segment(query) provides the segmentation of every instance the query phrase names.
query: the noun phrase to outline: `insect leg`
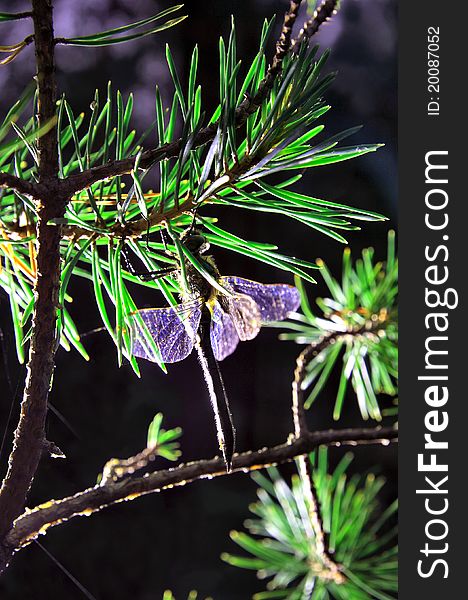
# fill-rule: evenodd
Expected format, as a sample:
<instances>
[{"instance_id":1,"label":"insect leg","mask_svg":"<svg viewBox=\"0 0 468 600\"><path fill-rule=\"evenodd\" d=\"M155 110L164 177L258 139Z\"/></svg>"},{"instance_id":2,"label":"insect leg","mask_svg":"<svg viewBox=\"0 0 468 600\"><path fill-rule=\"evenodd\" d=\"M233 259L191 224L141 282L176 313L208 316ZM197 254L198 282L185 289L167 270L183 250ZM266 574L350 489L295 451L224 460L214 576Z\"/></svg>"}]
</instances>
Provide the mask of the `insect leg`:
<instances>
[{"instance_id":1,"label":"insect leg","mask_svg":"<svg viewBox=\"0 0 468 600\"><path fill-rule=\"evenodd\" d=\"M160 229L160 234L161 240L163 244L165 252L169 254L170 253L168 249L168 234L166 230L164 229Z\"/></svg>"},{"instance_id":2,"label":"insect leg","mask_svg":"<svg viewBox=\"0 0 468 600\"><path fill-rule=\"evenodd\" d=\"M193 230L194 230L196 225L197 213L200 206L199 203L195 208L192 214L192 221L190 226L186 234L187 237L192 234Z\"/></svg>"},{"instance_id":3,"label":"insect leg","mask_svg":"<svg viewBox=\"0 0 468 600\"><path fill-rule=\"evenodd\" d=\"M131 260L129 255L127 246L125 244L122 248L121 255L123 258L126 270L133 275L139 278L143 281L150 281L155 280L175 272L177 268L172 266L152 271L149 270L141 272L136 270Z\"/></svg>"}]
</instances>

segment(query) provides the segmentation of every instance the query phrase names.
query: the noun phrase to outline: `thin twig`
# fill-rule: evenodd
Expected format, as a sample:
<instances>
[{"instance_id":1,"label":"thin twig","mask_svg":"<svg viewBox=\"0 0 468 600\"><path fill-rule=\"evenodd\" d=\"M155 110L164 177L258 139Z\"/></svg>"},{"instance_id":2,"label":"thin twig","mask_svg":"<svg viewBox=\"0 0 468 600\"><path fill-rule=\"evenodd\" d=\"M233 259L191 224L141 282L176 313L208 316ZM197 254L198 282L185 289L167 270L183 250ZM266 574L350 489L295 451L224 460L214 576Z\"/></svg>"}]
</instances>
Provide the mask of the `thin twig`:
<instances>
[{"instance_id":1,"label":"thin twig","mask_svg":"<svg viewBox=\"0 0 468 600\"><path fill-rule=\"evenodd\" d=\"M294 39L291 46L291 49L294 53L298 51L301 45L304 40L310 40L318 31L321 25L326 22L336 13L340 0L324 0L315 11L313 17L305 22L296 39Z\"/></svg>"},{"instance_id":2,"label":"thin twig","mask_svg":"<svg viewBox=\"0 0 468 600\"><path fill-rule=\"evenodd\" d=\"M337 585L344 583L345 578L340 571L340 567L331 557L326 543L326 539L318 496L313 479L311 464L308 454L304 454L298 457L298 462L304 494L307 500L310 522L316 552L321 564L321 569L326 573L326 577L333 579ZM308 434L308 429L304 406L304 396L303 383L307 373L307 367L314 358L327 347L336 341L336 333L334 332L325 336L317 342L306 347L297 358L292 387L292 408L295 437L298 439Z\"/></svg>"},{"instance_id":3,"label":"thin twig","mask_svg":"<svg viewBox=\"0 0 468 600\"><path fill-rule=\"evenodd\" d=\"M149 464L158 456L158 446L152 446L143 449L142 451L133 456L126 459L119 459L113 458L107 461L103 469L100 485L106 485L110 482L115 482L132 475L136 472L143 469L147 469Z\"/></svg>"},{"instance_id":4,"label":"thin twig","mask_svg":"<svg viewBox=\"0 0 468 600\"><path fill-rule=\"evenodd\" d=\"M36 197L37 193L34 183L24 180L8 173L0 172L0 187L5 188L9 188L27 196L32 197Z\"/></svg>"},{"instance_id":5,"label":"thin twig","mask_svg":"<svg viewBox=\"0 0 468 600\"><path fill-rule=\"evenodd\" d=\"M44 546L37 540L35 540L36 545L45 553L48 557L64 574L80 591L88 600L97 600L89 591L52 553Z\"/></svg>"},{"instance_id":6,"label":"thin twig","mask_svg":"<svg viewBox=\"0 0 468 600\"><path fill-rule=\"evenodd\" d=\"M290 0L290 6L284 17L281 33L276 45L276 51L266 76L265 81L274 80L274 78L280 74L283 62L291 46L292 32L300 7L302 0Z\"/></svg>"},{"instance_id":7,"label":"thin twig","mask_svg":"<svg viewBox=\"0 0 468 600\"><path fill-rule=\"evenodd\" d=\"M279 446L234 455L231 472L227 474L223 459L220 457L183 464L171 469L161 470L139 477L129 477L118 482L109 482L105 485L98 485L68 497L57 500L51 500L25 513L17 519L6 540L10 551L10 556L18 549L29 543L41 533L72 518L79 516L88 516L110 505L166 489L187 484L201 479L229 475L239 471L246 472L289 461L300 455L308 453L321 445L334 446L382 443L386 444L397 439L397 430L392 427L377 427L322 431L306 434L299 438L295 438ZM0 564L0 572L6 565Z\"/></svg>"},{"instance_id":8,"label":"thin twig","mask_svg":"<svg viewBox=\"0 0 468 600\"><path fill-rule=\"evenodd\" d=\"M304 405L304 392L303 385L307 372L307 368L311 361L329 346L344 338L355 337L363 335L372 335L378 330L385 326L386 315L375 315L363 323L365 324L343 331L333 331L326 334L313 343L308 345L297 358L292 387L292 408L294 428L296 439L309 434L308 430ZM340 570L340 566L333 560L328 547L321 514L320 505L314 483L311 465L308 455L304 454L298 457L298 461L302 480L304 485L304 492L309 504L309 514L314 537L317 554L322 564L327 577L331 578L338 584L344 583L345 578Z\"/></svg>"}]
</instances>

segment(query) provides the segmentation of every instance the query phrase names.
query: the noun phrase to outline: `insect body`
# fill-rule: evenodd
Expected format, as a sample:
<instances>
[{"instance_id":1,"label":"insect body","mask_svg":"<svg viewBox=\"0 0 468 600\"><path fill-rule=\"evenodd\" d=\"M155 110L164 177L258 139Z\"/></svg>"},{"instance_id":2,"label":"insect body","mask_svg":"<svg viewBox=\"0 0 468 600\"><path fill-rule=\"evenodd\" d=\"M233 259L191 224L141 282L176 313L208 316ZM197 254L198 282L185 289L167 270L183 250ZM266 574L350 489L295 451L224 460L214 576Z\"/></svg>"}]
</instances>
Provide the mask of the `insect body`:
<instances>
[{"instance_id":1,"label":"insect body","mask_svg":"<svg viewBox=\"0 0 468 600\"><path fill-rule=\"evenodd\" d=\"M215 287L190 263L185 264L188 288L181 296L181 303L173 307L138 310L133 317L133 355L153 361L161 360L166 363L174 363L184 359L196 348L208 388L217 426L219 444L228 469L231 464L235 441L231 415L224 385L218 363L234 352L239 342L252 339L259 333L262 323L285 319L289 313L297 309L300 302L299 292L295 287L283 284L266 285L238 277L221 277L212 257L204 255L210 246L202 235L194 233L181 240L208 272L227 293L222 293Z\"/></svg>"}]
</instances>

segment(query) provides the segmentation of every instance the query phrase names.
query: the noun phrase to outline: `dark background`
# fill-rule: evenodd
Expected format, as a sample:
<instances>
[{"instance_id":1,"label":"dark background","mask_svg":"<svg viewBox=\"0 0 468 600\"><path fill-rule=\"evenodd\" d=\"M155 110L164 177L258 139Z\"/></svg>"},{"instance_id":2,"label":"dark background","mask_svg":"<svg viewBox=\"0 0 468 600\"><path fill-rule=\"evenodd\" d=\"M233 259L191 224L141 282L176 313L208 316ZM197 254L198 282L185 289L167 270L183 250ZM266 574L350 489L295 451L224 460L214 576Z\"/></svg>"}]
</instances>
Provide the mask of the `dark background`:
<instances>
[{"instance_id":1,"label":"dark background","mask_svg":"<svg viewBox=\"0 0 468 600\"><path fill-rule=\"evenodd\" d=\"M244 600L263 587L253 573L226 566L219 558L221 551L238 552L228 536L230 529L240 529L255 495L255 486L247 475L240 475L200 482L107 509L99 515L74 520L49 532L40 542L98 599L159 599L168 587L182 600L191 588L220 600ZM76 354L59 351L51 401L63 418L50 413L47 436L64 450L68 460L43 461L28 502L32 506L51 497L62 497L92 485L108 458L129 456L144 447L147 427L156 412L164 412L166 426L183 426L182 448L184 460L213 456L217 450L211 411L195 355L171 367L167 376L151 363L142 364L142 377L139 381L128 367L117 368L115 349L104 333L84 338L92 360L88 364ZM386 146L373 155L308 172L296 189L315 196L381 212L391 218L388 223L363 224L363 230L347 236L354 254L372 244L380 259L385 257L386 235L396 218L396 3L392 0L346 0L340 13L315 38L322 47L333 47L329 68L340 72L326 99L333 107L326 120L330 134L361 123L364 127L351 142L384 142ZM96 86L104 94L108 78L124 92L135 91L136 125L142 130L153 120L154 86L157 81L167 97L171 92L164 57L164 42L169 41L183 79L195 42L200 48L199 74L206 106L213 107L217 99L217 38L228 33L231 13L236 19L239 53L248 62L255 54L263 18L283 14L287 3L272 0L188 2L185 9L190 18L172 31L110 49L58 48L59 83L76 110L87 110ZM291 430L290 383L298 347L276 341L276 331L264 330L255 341L243 344L221 365L237 426L239 451L282 442ZM331 240L279 216L225 209L217 212L222 224L246 238L277 243L282 251L308 259L323 257L338 276L343 248ZM0 586L1 599L26 600L86 597L35 543L18 555ZM89 33L148 16L168 6L167 2L116 0L56 1L56 33L60 36ZM25 369L16 365L8 300L0 293L0 326L3 333L2 355L4 368L0 367L0 434L6 426L12 400L13 412L0 462L0 470L5 470L14 425L17 419ZM390 478L382 497L384 503L396 495L396 449L367 446L357 449L353 468L362 471L372 468ZM4 113L32 75L33 53L29 48L17 61L0 69L0 115ZM220 270L265 282L290 281L289 274L220 250L216 255ZM90 285L77 281L73 289L76 304L71 312L84 333L100 324ZM332 426L331 409L336 387L333 379L310 413L310 427L320 429ZM27 22L0 26L0 44L13 43L29 32ZM362 423L353 398L349 397L339 427ZM326 292L320 283L309 287L311 299ZM330 451L331 463L339 460L343 450ZM0 2L0 10L12 10L11 2ZM27 9L27 3L16 2L13 10ZM152 303L152 299L142 295L141 302Z\"/></svg>"}]
</instances>

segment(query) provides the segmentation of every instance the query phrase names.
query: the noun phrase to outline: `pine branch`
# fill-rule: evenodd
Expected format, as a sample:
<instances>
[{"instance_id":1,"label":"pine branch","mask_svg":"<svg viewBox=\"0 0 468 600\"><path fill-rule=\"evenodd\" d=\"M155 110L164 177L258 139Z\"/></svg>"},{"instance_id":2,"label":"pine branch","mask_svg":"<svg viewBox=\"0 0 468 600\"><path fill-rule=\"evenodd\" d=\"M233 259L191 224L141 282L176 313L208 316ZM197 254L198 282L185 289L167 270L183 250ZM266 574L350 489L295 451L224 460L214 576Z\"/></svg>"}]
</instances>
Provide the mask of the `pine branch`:
<instances>
[{"instance_id":1,"label":"pine branch","mask_svg":"<svg viewBox=\"0 0 468 600\"><path fill-rule=\"evenodd\" d=\"M0 172L0 187L4 188L8 188L31 197L37 197L37 190L36 186L32 183L10 174L2 172Z\"/></svg>"},{"instance_id":2,"label":"pine branch","mask_svg":"<svg viewBox=\"0 0 468 600\"><path fill-rule=\"evenodd\" d=\"M304 403L304 393L303 384L308 372L307 367L314 359L327 348L344 338L355 337L372 334L382 327L382 321L369 319L361 326L357 326L346 331L335 331L328 333L306 347L297 358L292 387L292 409L295 435L297 439L309 434L307 424ZM344 576L340 571L340 567L333 559L329 551L323 525L320 506L316 489L314 484L311 463L307 455L300 455L298 460L301 477L304 488L304 494L308 502L310 519L316 546L317 553L329 575L338 585L344 582Z\"/></svg>"},{"instance_id":3,"label":"pine branch","mask_svg":"<svg viewBox=\"0 0 468 600\"><path fill-rule=\"evenodd\" d=\"M56 345L56 321L60 280L60 228L48 225L49 220L63 215L66 203L58 188L57 131L54 127L38 139L40 189L48 192L40 195L37 205L38 218L37 229L38 248L37 261L38 275L34 291L36 298L27 374L19 422L16 430L7 473L0 490L0 541L11 528L14 519L22 512L44 448L48 395L53 374ZM32 0L36 53L39 127L51 122L55 115L56 90L55 77L52 8L52 0Z\"/></svg>"},{"instance_id":4,"label":"pine branch","mask_svg":"<svg viewBox=\"0 0 468 600\"><path fill-rule=\"evenodd\" d=\"M317 491L314 484L311 465L308 454L304 454L298 457L298 462L304 494L308 504L308 509L312 531L315 542L317 554L328 574L337 584L343 583L344 579L339 567L332 558L327 547L326 539ZM303 350L297 359L292 388L292 407L295 437L299 439L309 433L305 413L303 383L307 373L307 366L315 356L325 348L336 341L333 334L325 337L317 343L311 344Z\"/></svg>"},{"instance_id":5,"label":"pine branch","mask_svg":"<svg viewBox=\"0 0 468 600\"><path fill-rule=\"evenodd\" d=\"M248 117L258 110L272 88L275 80L281 73L283 61L290 47L292 31L302 0L291 0L289 9L285 15L279 40L276 45L276 51L264 80L260 83L257 93L252 97L247 96L235 110L235 125L238 129L245 124ZM136 157L130 157L125 159L114 161L71 175L63 184L65 193L70 196L77 192L82 190L99 181L107 178L130 173L135 164ZM139 159L139 168L148 169L156 163L171 158L179 156L184 141L180 139L174 142L165 144L157 148L148 150L142 153ZM193 148L203 146L214 139L220 123L216 122L200 130L194 141Z\"/></svg>"},{"instance_id":6,"label":"pine branch","mask_svg":"<svg viewBox=\"0 0 468 600\"><path fill-rule=\"evenodd\" d=\"M125 467L123 475L105 477L101 484L57 501L53 500L21 514L41 457L47 445L44 432L48 397L54 366L54 358L57 345L56 328L60 279L60 241L65 236L96 235L88 230L72 227L48 226L49 221L63 218L66 203L74 194L101 180L130 173L138 160L138 169L148 169L157 162L179 156L184 143L182 139L147 151L138 156L114 161L59 179L57 130L55 126L37 138L39 154L39 183L28 182L7 173L0 173L0 187L7 187L36 200L37 218L37 279L34 291L36 298L26 382L19 423L16 432L7 475L0 491L0 573L5 569L12 555L49 528L76 516L92 514L112 504L207 477L227 475L222 458L200 461L135 477L133 471L146 466L152 455L150 449L118 465ZM383 443L396 439L397 433L394 428L354 429L310 433L305 422L302 384L308 364L324 347L342 337L367 333L367 327L354 330L329 334L301 354L293 386L293 403L295 422L295 437L281 445L235 456L231 472L252 470L302 457L321 444L334 445L369 443ZM325 0L312 19L305 24L298 38L292 43L292 32L302 0L291 0L271 64L255 95L245 97L235 111L234 125L239 128L262 106L282 70L284 60L290 50L315 34L322 23L328 20L335 10L338 1ZM39 128L52 121L56 114L56 89L54 67L54 45L52 11L52 0L32 0L36 50ZM200 203L193 197L188 197L171 210L126 224L116 223L108 232L118 237L138 236L152 226L192 210ZM325 566L339 578L341 573L328 555L309 466L305 479L309 481L312 522ZM219 178L220 183L211 196L228 186L252 166L250 162L241 161ZM200 130L194 141L193 148L202 146L213 140L218 129L218 122Z\"/></svg>"},{"instance_id":7,"label":"pine branch","mask_svg":"<svg viewBox=\"0 0 468 600\"><path fill-rule=\"evenodd\" d=\"M316 9L312 18L305 22L296 39L292 43L291 48L293 52L297 52L304 40L310 40L318 31L321 25L329 20L337 11L340 0L324 0L317 9Z\"/></svg>"},{"instance_id":8,"label":"pine branch","mask_svg":"<svg viewBox=\"0 0 468 600\"><path fill-rule=\"evenodd\" d=\"M183 202L178 201L173 208L164 212L154 211L146 218L143 217L137 220L122 223L118 221L106 231L107 235L117 238L127 238L138 237L145 233L150 229L157 225L168 222L185 213L189 214L194 209L200 206L202 202L196 199L192 194L188 197L184 198ZM222 191L230 187L244 174L263 158L263 153L255 157L247 156L224 173L218 180L212 194L206 195L203 202L207 202ZM90 238L96 234L93 231L76 225L66 225L62 227L62 237L70 239ZM12 232L17 235L25 237L29 233L26 227L18 227Z\"/></svg>"},{"instance_id":9,"label":"pine branch","mask_svg":"<svg viewBox=\"0 0 468 600\"><path fill-rule=\"evenodd\" d=\"M276 46L276 51L271 64L266 75L265 80L267 86L271 86L274 80L281 72L283 62L290 48L291 44L292 32L300 7L302 0L290 0L290 6L284 17L283 24L280 36Z\"/></svg>"},{"instance_id":10,"label":"pine branch","mask_svg":"<svg viewBox=\"0 0 468 600\"><path fill-rule=\"evenodd\" d=\"M292 31L302 1L291 0L289 8L285 15L280 36L276 45L276 51L264 80L260 84L254 97L246 96L235 112L235 124L237 128L242 127L250 116L258 110L272 88L275 80L281 73L283 62L291 46ZM99 181L121 175L129 174L135 166L136 156L113 161L71 175L66 179L57 181L60 195L67 198ZM173 142L164 144L156 148L147 150L138 157L140 169L147 169L158 162L179 156L184 141L180 139ZM19 180L13 180L8 174L0 174L0 178L4 176L8 177L12 188L36 198L41 196L43 191L40 184L29 183L25 185ZM194 149L205 145L213 140L220 125L216 122L200 130L196 137L193 145ZM148 223L145 219L140 222L129 224L127 230L113 232L117 236L126 236L138 235L147 230ZM164 215L154 215L152 225L191 210L195 207L189 202L183 205L183 210ZM314 27L308 28L306 37L310 39L316 32L321 23L329 18L325 5L323 10L318 9L317 13L321 15ZM77 236L86 237L90 234L87 230L74 227L64 227L63 232L65 237ZM323 4L328 5L327 1Z\"/></svg>"},{"instance_id":11,"label":"pine branch","mask_svg":"<svg viewBox=\"0 0 468 600\"><path fill-rule=\"evenodd\" d=\"M116 483L110 481L104 485L97 485L74 495L57 500L52 500L26 512L16 520L13 528L7 537L4 550L9 557L51 527L58 525L74 517L93 514L113 504L170 488L187 484L201 479L229 475L239 471L246 472L289 461L296 457L310 452L321 445L356 445L370 443L387 443L397 439L397 430L392 427L377 427L322 431L309 433L277 446L240 454L234 456L231 471L227 474L223 458L217 457L180 465L174 468L157 471L140 477L130 477ZM8 565L4 563L0 565L0 572Z\"/></svg>"}]
</instances>

